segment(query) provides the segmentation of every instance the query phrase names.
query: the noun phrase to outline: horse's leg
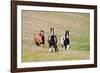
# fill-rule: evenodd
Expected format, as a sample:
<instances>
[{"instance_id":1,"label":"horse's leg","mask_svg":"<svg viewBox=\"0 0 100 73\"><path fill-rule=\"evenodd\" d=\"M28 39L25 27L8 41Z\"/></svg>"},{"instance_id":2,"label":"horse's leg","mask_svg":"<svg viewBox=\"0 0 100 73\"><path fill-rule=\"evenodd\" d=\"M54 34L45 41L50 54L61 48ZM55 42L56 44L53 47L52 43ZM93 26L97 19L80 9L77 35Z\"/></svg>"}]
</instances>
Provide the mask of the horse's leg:
<instances>
[{"instance_id":1,"label":"horse's leg","mask_svg":"<svg viewBox=\"0 0 100 73\"><path fill-rule=\"evenodd\" d=\"M50 49L51 47L51 52L55 51L54 50L54 48L52 44L51 46Z\"/></svg>"},{"instance_id":2,"label":"horse's leg","mask_svg":"<svg viewBox=\"0 0 100 73\"><path fill-rule=\"evenodd\" d=\"M69 39L68 37L67 48L68 50L70 46L69 45L70 42Z\"/></svg>"},{"instance_id":3,"label":"horse's leg","mask_svg":"<svg viewBox=\"0 0 100 73\"><path fill-rule=\"evenodd\" d=\"M49 52L53 52L52 48L49 48Z\"/></svg>"},{"instance_id":4,"label":"horse's leg","mask_svg":"<svg viewBox=\"0 0 100 73\"><path fill-rule=\"evenodd\" d=\"M44 42L41 43L42 47L44 47Z\"/></svg>"},{"instance_id":5,"label":"horse's leg","mask_svg":"<svg viewBox=\"0 0 100 73\"><path fill-rule=\"evenodd\" d=\"M59 51L57 45L55 44L54 46L55 52Z\"/></svg>"},{"instance_id":6,"label":"horse's leg","mask_svg":"<svg viewBox=\"0 0 100 73\"><path fill-rule=\"evenodd\" d=\"M67 47L67 46L66 44L65 47L65 51Z\"/></svg>"},{"instance_id":7,"label":"horse's leg","mask_svg":"<svg viewBox=\"0 0 100 73\"><path fill-rule=\"evenodd\" d=\"M47 51L51 52L51 47L49 42L49 50Z\"/></svg>"},{"instance_id":8,"label":"horse's leg","mask_svg":"<svg viewBox=\"0 0 100 73\"><path fill-rule=\"evenodd\" d=\"M62 47L63 49L63 44L61 45Z\"/></svg>"},{"instance_id":9,"label":"horse's leg","mask_svg":"<svg viewBox=\"0 0 100 73\"><path fill-rule=\"evenodd\" d=\"M49 45L49 52L53 51L52 50L52 49Z\"/></svg>"},{"instance_id":10,"label":"horse's leg","mask_svg":"<svg viewBox=\"0 0 100 73\"><path fill-rule=\"evenodd\" d=\"M53 49L51 44L49 44L49 52L53 52Z\"/></svg>"},{"instance_id":11,"label":"horse's leg","mask_svg":"<svg viewBox=\"0 0 100 73\"><path fill-rule=\"evenodd\" d=\"M56 52L55 48L55 44L53 44L53 51Z\"/></svg>"},{"instance_id":12,"label":"horse's leg","mask_svg":"<svg viewBox=\"0 0 100 73\"><path fill-rule=\"evenodd\" d=\"M67 51L69 48L69 43L67 46Z\"/></svg>"}]
</instances>

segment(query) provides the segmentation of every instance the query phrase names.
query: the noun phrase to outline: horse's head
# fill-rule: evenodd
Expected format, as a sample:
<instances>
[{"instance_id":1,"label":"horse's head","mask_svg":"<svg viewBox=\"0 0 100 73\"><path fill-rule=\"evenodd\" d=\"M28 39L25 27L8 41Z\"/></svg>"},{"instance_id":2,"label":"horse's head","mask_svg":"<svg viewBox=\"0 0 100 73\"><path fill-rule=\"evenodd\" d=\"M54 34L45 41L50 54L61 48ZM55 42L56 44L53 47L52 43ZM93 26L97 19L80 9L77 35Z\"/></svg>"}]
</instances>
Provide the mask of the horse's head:
<instances>
[{"instance_id":1,"label":"horse's head","mask_svg":"<svg viewBox=\"0 0 100 73\"><path fill-rule=\"evenodd\" d=\"M35 34L41 36L41 32L38 32Z\"/></svg>"},{"instance_id":2,"label":"horse's head","mask_svg":"<svg viewBox=\"0 0 100 73\"><path fill-rule=\"evenodd\" d=\"M54 35L54 27L50 27L50 35Z\"/></svg>"},{"instance_id":3,"label":"horse's head","mask_svg":"<svg viewBox=\"0 0 100 73\"><path fill-rule=\"evenodd\" d=\"M42 40L41 36L41 32L37 32L36 34L35 32L34 39L34 40L37 46L39 46L41 44Z\"/></svg>"},{"instance_id":4,"label":"horse's head","mask_svg":"<svg viewBox=\"0 0 100 73\"><path fill-rule=\"evenodd\" d=\"M69 30L68 30L66 31L65 32L65 38L69 38Z\"/></svg>"},{"instance_id":5,"label":"horse's head","mask_svg":"<svg viewBox=\"0 0 100 73\"><path fill-rule=\"evenodd\" d=\"M40 30L41 36L44 36L44 30Z\"/></svg>"}]
</instances>

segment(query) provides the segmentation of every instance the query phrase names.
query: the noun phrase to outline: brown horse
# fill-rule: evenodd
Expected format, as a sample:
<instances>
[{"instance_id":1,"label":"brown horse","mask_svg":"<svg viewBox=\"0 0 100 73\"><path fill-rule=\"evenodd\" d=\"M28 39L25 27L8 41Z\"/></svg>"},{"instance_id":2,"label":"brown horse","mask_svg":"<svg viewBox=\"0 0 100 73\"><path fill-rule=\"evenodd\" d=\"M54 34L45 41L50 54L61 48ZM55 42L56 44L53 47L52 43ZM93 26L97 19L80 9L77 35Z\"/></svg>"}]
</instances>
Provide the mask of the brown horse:
<instances>
[{"instance_id":1,"label":"brown horse","mask_svg":"<svg viewBox=\"0 0 100 73\"><path fill-rule=\"evenodd\" d=\"M44 31L45 30L40 30L40 32L35 33L34 38L35 44L38 46L40 46L42 43L44 46L45 42Z\"/></svg>"},{"instance_id":2,"label":"brown horse","mask_svg":"<svg viewBox=\"0 0 100 73\"><path fill-rule=\"evenodd\" d=\"M42 33L39 32L35 33L34 38L35 43L37 46L41 46L40 45L42 41L41 34Z\"/></svg>"}]
</instances>

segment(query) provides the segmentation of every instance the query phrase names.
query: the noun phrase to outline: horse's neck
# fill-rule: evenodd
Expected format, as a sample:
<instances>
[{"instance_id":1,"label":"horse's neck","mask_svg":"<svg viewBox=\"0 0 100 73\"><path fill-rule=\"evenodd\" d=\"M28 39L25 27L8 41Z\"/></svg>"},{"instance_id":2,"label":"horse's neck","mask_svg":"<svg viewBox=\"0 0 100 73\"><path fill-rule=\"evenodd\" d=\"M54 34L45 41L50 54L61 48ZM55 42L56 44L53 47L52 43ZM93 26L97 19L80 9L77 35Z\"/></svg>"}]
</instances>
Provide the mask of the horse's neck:
<instances>
[{"instance_id":1,"label":"horse's neck","mask_svg":"<svg viewBox=\"0 0 100 73\"><path fill-rule=\"evenodd\" d=\"M67 39L68 38L69 38L68 34L67 36L64 35L60 38L63 40Z\"/></svg>"},{"instance_id":2,"label":"horse's neck","mask_svg":"<svg viewBox=\"0 0 100 73\"><path fill-rule=\"evenodd\" d=\"M55 35L50 35L50 38L54 36Z\"/></svg>"},{"instance_id":3,"label":"horse's neck","mask_svg":"<svg viewBox=\"0 0 100 73\"><path fill-rule=\"evenodd\" d=\"M44 37L44 35L40 35L43 37Z\"/></svg>"},{"instance_id":4,"label":"horse's neck","mask_svg":"<svg viewBox=\"0 0 100 73\"><path fill-rule=\"evenodd\" d=\"M50 35L49 37L49 41L52 37L55 37L55 35Z\"/></svg>"},{"instance_id":5,"label":"horse's neck","mask_svg":"<svg viewBox=\"0 0 100 73\"><path fill-rule=\"evenodd\" d=\"M65 40L65 35L64 35L60 38L63 40Z\"/></svg>"},{"instance_id":6,"label":"horse's neck","mask_svg":"<svg viewBox=\"0 0 100 73\"><path fill-rule=\"evenodd\" d=\"M64 35L65 39L69 38L69 35Z\"/></svg>"}]
</instances>

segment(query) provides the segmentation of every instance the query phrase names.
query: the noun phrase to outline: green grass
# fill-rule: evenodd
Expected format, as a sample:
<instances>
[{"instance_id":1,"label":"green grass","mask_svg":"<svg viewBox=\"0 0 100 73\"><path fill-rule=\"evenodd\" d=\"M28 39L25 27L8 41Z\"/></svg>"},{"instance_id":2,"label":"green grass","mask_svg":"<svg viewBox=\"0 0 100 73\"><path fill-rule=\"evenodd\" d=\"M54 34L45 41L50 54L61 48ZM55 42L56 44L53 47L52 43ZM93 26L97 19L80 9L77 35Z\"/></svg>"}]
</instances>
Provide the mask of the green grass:
<instances>
[{"instance_id":1,"label":"green grass","mask_svg":"<svg viewBox=\"0 0 100 73\"><path fill-rule=\"evenodd\" d=\"M22 51L23 49L22 56L22 62L39 61L48 61L65 60L74 60L89 59L90 44L89 46L90 42L89 38L90 40L89 27L90 29L89 25L90 21L89 23L90 18L89 20L90 15L87 13L69 13L65 12L67 13L57 12L47 12L31 11L22 11ZM55 33L57 36L58 43L57 44L60 51L57 53L49 53L48 50L48 46L47 39L49 35L51 25L52 26L53 26L55 30ZM35 32L42 30L40 29L44 29L45 33L46 40L45 44L46 43L44 47L37 47L34 42L34 33L37 33ZM63 35L66 30L69 30L70 34L70 49L68 51L64 51L64 50L61 46L60 39L62 35Z\"/></svg>"},{"instance_id":2,"label":"green grass","mask_svg":"<svg viewBox=\"0 0 100 73\"><path fill-rule=\"evenodd\" d=\"M66 51L62 48L58 49L61 51L54 53L52 53L48 52L48 49L40 47L33 49L29 51L28 49L23 49L24 52L22 57L23 57L22 61L25 62L39 61L53 61L66 60L78 60L82 59L80 60L89 59L89 52L87 51L78 51L70 49L71 50L66 50Z\"/></svg>"}]
</instances>

